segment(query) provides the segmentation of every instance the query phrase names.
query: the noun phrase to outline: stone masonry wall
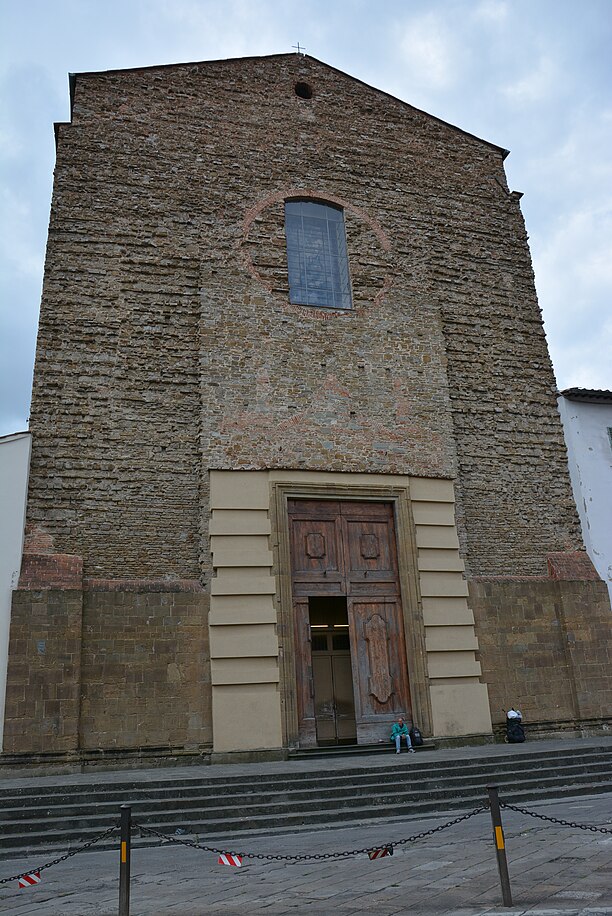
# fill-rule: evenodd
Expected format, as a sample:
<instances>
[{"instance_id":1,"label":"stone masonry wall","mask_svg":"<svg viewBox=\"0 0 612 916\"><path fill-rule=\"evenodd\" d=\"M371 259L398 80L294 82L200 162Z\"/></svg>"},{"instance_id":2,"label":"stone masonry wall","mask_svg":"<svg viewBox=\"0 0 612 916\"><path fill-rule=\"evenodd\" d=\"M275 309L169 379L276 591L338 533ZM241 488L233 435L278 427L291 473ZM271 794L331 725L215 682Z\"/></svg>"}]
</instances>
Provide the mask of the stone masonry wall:
<instances>
[{"instance_id":1,"label":"stone masonry wall","mask_svg":"<svg viewBox=\"0 0 612 916\"><path fill-rule=\"evenodd\" d=\"M481 578L470 581L470 604L474 612L483 676L488 688L493 723L505 723L504 711L513 706L522 710L526 724L553 723L569 725L590 720L612 721L612 687L609 679L612 662L612 630L610 624L610 605L605 583L595 580L579 581L527 577L515 581Z\"/></svg>"},{"instance_id":2,"label":"stone masonry wall","mask_svg":"<svg viewBox=\"0 0 612 916\"><path fill-rule=\"evenodd\" d=\"M459 522L468 575L546 575L546 554L557 549L572 552L582 541L569 478L566 449L556 404L556 386L537 301L526 233L516 194L501 198L483 221L478 198L467 195L460 205L444 215L444 225L454 241L450 252L434 253L448 360L448 376L459 462L457 495ZM461 230L470 214L476 228L469 234Z\"/></svg>"},{"instance_id":3,"label":"stone masonry wall","mask_svg":"<svg viewBox=\"0 0 612 916\"><path fill-rule=\"evenodd\" d=\"M28 508L28 523L47 530L64 551L84 555L86 574L97 576L197 576L199 547L198 456L199 389L197 363L198 311L198 263L181 251L164 251L165 230L149 212L146 223L138 203L130 200L127 172L119 189L110 176L104 191L97 191L99 176L95 162L104 147L94 138L85 138L84 145L60 142L42 302L30 423L36 445L31 467Z\"/></svg>"},{"instance_id":4,"label":"stone masonry wall","mask_svg":"<svg viewBox=\"0 0 612 916\"><path fill-rule=\"evenodd\" d=\"M522 221L505 181L501 151L309 58L281 56L77 76L72 124L61 126L32 409L33 453L28 520L53 535L58 550L82 555L88 576L208 576L211 572L206 539L207 468L286 468L395 473L454 479L459 468L461 541L470 572L541 571L545 553L574 546L580 541L564 465L564 450ZM288 304L282 201L297 196L332 201L344 207L355 309L341 314ZM311 83L311 100L295 95L297 79Z\"/></svg>"},{"instance_id":5,"label":"stone masonry wall","mask_svg":"<svg viewBox=\"0 0 612 916\"><path fill-rule=\"evenodd\" d=\"M212 746L210 668L208 638L208 597L200 591L172 591L143 588L143 583L96 582L84 592L81 719L80 723L80 747L85 750L98 748L169 747L199 748Z\"/></svg>"},{"instance_id":6,"label":"stone masonry wall","mask_svg":"<svg viewBox=\"0 0 612 916\"><path fill-rule=\"evenodd\" d=\"M204 752L212 747L210 669L208 639L208 598L195 583L125 581L85 581L83 589L18 588L13 598L4 740L5 754L42 754L151 748Z\"/></svg>"},{"instance_id":7,"label":"stone masonry wall","mask_svg":"<svg viewBox=\"0 0 612 916\"><path fill-rule=\"evenodd\" d=\"M77 750L81 680L81 647L83 594L79 588L20 589L13 592L3 749L4 753L20 753L69 752Z\"/></svg>"}]
</instances>

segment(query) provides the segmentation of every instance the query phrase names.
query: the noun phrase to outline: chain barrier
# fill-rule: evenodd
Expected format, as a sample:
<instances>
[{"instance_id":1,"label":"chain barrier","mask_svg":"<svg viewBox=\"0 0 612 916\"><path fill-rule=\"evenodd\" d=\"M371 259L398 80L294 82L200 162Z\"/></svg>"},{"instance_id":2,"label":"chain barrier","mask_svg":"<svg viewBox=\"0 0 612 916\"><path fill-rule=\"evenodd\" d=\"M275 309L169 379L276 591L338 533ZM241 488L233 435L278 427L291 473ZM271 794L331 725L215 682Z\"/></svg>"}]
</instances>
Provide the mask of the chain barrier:
<instances>
[{"instance_id":1,"label":"chain barrier","mask_svg":"<svg viewBox=\"0 0 612 916\"><path fill-rule=\"evenodd\" d=\"M106 838L119 829L119 824L116 823L105 831L79 847L49 862L34 868L29 868L25 871L16 875L6 878L0 879L0 886L17 880L29 874L42 871L56 865L89 848Z\"/></svg>"},{"instance_id":2,"label":"chain barrier","mask_svg":"<svg viewBox=\"0 0 612 916\"><path fill-rule=\"evenodd\" d=\"M216 854L228 854L261 861L281 861L293 863L311 861L336 860L366 854L380 848L402 846L434 835L489 810L489 804L484 804L469 812L440 825L392 842L375 844L364 848L336 852L286 855L279 854L245 853L204 845L197 842L166 834L137 822L132 822L132 829L137 829L143 834L156 837L163 841ZM33 872L40 872L56 865L90 848L119 830L119 823L115 823L106 830L82 845L47 863L6 878L0 879L0 886L17 880ZM569 827L581 830L612 835L612 829L603 827L581 824L550 816L499 800L500 808L514 811L552 824Z\"/></svg>"},{"instance_id":3,"label":"chain barrier","mask_svg":"<svg viewBox=\"0 0 612 916\"><path fill-rule=\"evenodd\" d=\"M305 854L285 855L245 853L237 851L202 845L196 842L165 834L135 822L132 826L145 833L169 842L217 854L228 854L245 858L268 861L302 862L309 861L334 860L365 854L379 848L401 846L432 835L471 818L487 810L489 806L483 805L446 823L397 841L378 844L359 849L338 852Z\"/></svg>"},{"instance_id":4,"label":"chain barrier","mask_svg":"<svg viewBox=\"0 0 612 916\"><path fill-rule=\"evenodd\" d=\"M509 803L500 802L500 807L504 809L512 810L534 818L549 822L553 824L570 827L586 831L596 832L600 832L605 834L612 835L612 829L582 824L544 815Z\"/></svg>"}]
</instances>

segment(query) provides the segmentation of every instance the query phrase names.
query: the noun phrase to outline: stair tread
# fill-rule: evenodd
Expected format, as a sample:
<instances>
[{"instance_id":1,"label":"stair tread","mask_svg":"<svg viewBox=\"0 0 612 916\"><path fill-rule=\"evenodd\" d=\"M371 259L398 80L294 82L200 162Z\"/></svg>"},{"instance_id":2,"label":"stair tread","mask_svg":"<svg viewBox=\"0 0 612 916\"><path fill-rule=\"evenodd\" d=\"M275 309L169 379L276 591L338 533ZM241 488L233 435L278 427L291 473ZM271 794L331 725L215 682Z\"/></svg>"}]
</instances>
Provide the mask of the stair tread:
<instances>
[{"instance_id":1,"label":"stair tread","mask_svg":"<svg viewBox=\"0 0 612 916\"><path fill-rule=\"evenodd\" d=\"M0 786L0 799L15 796L22 799L66 793L67 789L91 794L92 788L101 792L144 791L162 791L170 785L187 787L206 787L212 790L218 785L228 788L243 786L245 775L208 777L197 776L177 779L145 780L99 783L94 787L85 783L80 783L69 786L56 784L41 786L6 788ZM463 758L450 761L421 761L417 758L411 759L412 769L417 771L426 769L430 773L440 772L447 776L454 775L453 771L478 771L487 768L499 769L503 765L509 765L518 770L546 769L553 759L540 757L536 758L513 756L509 758L494 756L475 760ZM249 777L255 785L275 782L280 778L293 784L310 780L320 782L375 773L389 773L395 757L393 751L386 750L390 762L385 766L356 767L322 773L315 770L288 774L259 774ZM593 754L582 754L569 757L565 754L555 752L553 760L562 761L572 761L566 764L577 766L581 761L590 765L594 762ZM602 749L598 755L602 762L612 761L612 755L608 749Z\"/></svg>"},{"instance_id":2,"label":"stair tread","mask_svg":"<svg viewBox=\"0 0 612 916\"><path fill-rule=\"evenodd\" d=\"M211 829L202 824L202 830L194 830L181 835L185 840L196 835L201 843L226 839L232 834L239 837L264 833L268 835L286 833L289 828L293 832L300 830L309 831L309 823L291 824L287 820L282 824L275 824L271 817L261 816L256 826L244 826L245 817L241 823L231 822L235 825L228 829L226 820L223 829ZM425 802L400 815L384 813L384 821L403 821L415 819L424 815L433 816L438 812L443 816L450 816L485 802L485 796L481 793L464 797L462 804L440 808ZM39 842L10 847L12 852L21 852L34 849L38 852L46 848L72 849L101 832L99 825L82 831L76 839L72 834L72 841L69 846L56 831L46 831L36 834ZM344 813L342 809L325 811L325 820L309 820L318 829L338 827L346 823L356 821L374 823L382 818L373 817L371 806L366 806L361 809L353 809L351 818L334 819L334 814L340 815ZM514 801L523 804L533 804L539 800L556 797L550 793L533 792L520 792ZM584 786L584 792L575 792L572 786L562 795L596 795L609 790L608 784L600 788L597 782L590 786ZM145 825L169 836L173 835L166 826L152 820ZM116 840L95 845L94 849L116 847ZM152 840L149 844L147 840L139 845L158 845L162 840ZM136 835L134 839L135 846L140 838ZM9 845L2 842L0 846ZM109 825L107 820L103 826Z\"/></svg>"},{"instance_id":3,"label":"stair tread","mask_svg":"<svg viewBox=\"0 0 612 916\"><path fill-rule=\"evenodd\" d=\"M594 745L575 751L549 750L541 754L535 744L531 753L511 751L438 759L432 754L398 757L385 745L386 761L359 761L346 757L347 765L326 768L316 757L309 768L212 774L204 772L135 779L113 776L105 783L104 774L91 773L92 781L65 782L0 788L0 846L4 854L55 847L76 848L119 820L119 803L133 803L133 819L172 837L177 826L205 840L316 829L366 822L372 822L464 811L485 803L487 785L498 784L503 800L526 804L548 798L593 795L612 791L612 755L610 746ZM135 845L155 845L161 841L134 836ZM92 848L107 848L117 844L117 836Z\"/></svg>"},{"instance_id":4,"label":"stair tread","mask_svg":"<svg viewBox=\"0 0 612 916\"><path fill-rule=\"evenodd\" d=\"M335 796L340 803L339 811L350 807L358 808L360 800L367 798L369 807L397 806L399 800L404 799L404 803L412 805L450 797L450 801L456 796L451 787L441 785L423 791L419 786L395 787L393 791L371 795L350 795L351 787L346 787L345 796ZM160 811L153 799L148 806L144 803L133 811L134 818L143 817L169 818L173 815L189 819L206 816L211 820L217 816L216 811L226 817L227 807L221 802L206 805L191 804L188 810L180 806ZM245 813L244 818L259 816L259 811L267 811L271 808L284 808L294 813L296 801L307 811L317 805L318 799L315 795L306 799L296 799L294 793L278 793L285 797L284 801L268 797L252 800L249 806L250 813ZM530 780L531 785L519 782L496 780L501 788L522 792L536 792L551 789L562 789L567 784L551 775L544 780ZM113 813L117 816L117 809L101 810L99 806L80 815L74 810L77 806L66 805L64 809L66 817L54 818L55 823L67 822L73 824L75 819L86 818L91 821L110 820ZM5 809L0 817L0 828L6 833L40 823L40 816L8 820L5 815L10 812ZM594 783L592 774L585 774L583 781L572 780L571 787L575 789L597 785L612 790L612 774ZM483 797L486 780L466 787L461 796L478 794ZM273 816L283 816L283 812L278 812ZM49 822L49 817L45 815L45 822ZM232 820L241 819L232 816Z\"/></svg>"},{"instance_id":5,"label":"stair tread","mask_svg":"<svg viewBox=\"0 0 612 916\"><path fill-rule=\"evenodd\" d=\"M398 781L398 770L393 770L387 779L369 775L360 781L339 779L327 787L315 782L311 785L289 785L279 782L268 787L256 785L231 795L232 803L257 804L277 803L278 799L285 798L297 801L317 800L324 796L342 796L348 793L374 792L378 795L395 794L419 794L444 789L450 791L467 786L482 786L490 781L493 775L482 773L463 777L423 774L411 768L401 773L410 777L410 782ZM195 804L206 801L209 807L214 803L213 796L202 787L195 787L189 791L169 785L158 791L140 791L95 793L93 798L97 807L108 808L126 800L136 806L182 804ZM579 777L591 781L595 776L612 778L612 762L603 762L590 768L586 775L579 765L570 765L553 773L546 770L538 771L531 770L528 776L514 771L493 774L498 783L542 784L547 782ZM3 812L34 810L50 814L68 809L91 808L93 793L67 792L50 799L31 797L25 806L21 797L15 796L4 801ZM223 794L218 797L220 805L225 798Z\"/></svg>"}]
</instances>

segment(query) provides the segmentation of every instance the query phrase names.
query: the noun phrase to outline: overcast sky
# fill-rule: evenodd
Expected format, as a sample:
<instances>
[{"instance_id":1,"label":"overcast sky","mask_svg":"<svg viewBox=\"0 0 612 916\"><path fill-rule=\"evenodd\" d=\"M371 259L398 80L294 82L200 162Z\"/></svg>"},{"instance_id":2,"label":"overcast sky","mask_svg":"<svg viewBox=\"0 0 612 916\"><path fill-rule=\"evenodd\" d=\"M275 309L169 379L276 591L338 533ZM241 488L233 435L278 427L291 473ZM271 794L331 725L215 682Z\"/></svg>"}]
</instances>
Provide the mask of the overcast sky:
<instances>
[{"instance_id":1,"label":"overcast sky","mask_svg":"<svg viewBox=\"0 0 612 916\"><path fill-rule=\"evenodd\" d=\"M522 205L530 237L538 292L559 387L612 388L612 0L313 0L295 3L283 0L32 0L14 4L6 1L1 27L0 68L3 111L0 123L1 207L0 250L0 435L26 429L54 163L53 122L69 118L68 73L286 52L299 41L308 54L512 152L505 164L511 189L525 192Z\"/></svg>"}]
</instances>

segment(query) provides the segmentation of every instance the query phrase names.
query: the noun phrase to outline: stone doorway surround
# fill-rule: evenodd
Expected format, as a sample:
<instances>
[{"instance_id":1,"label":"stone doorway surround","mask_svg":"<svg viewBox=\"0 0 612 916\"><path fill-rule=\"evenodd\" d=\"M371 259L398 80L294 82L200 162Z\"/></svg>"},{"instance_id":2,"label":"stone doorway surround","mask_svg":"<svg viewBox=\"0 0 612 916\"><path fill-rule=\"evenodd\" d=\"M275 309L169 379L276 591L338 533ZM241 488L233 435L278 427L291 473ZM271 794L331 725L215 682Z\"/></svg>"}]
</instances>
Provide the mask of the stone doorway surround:
<instances>
[{"instance_id":1,"label":"stone doorway surround","mask_svg":"<svg viewBox=\"0 0 612 916\"><path fill-rule=\"evenodd\" d=\"M309 612L310 602L324 596L342 596L346 602L347 617L346 624L351 650L351 690L356 728L353 743L366 744L385 740L399 714L412 721L405 634L411 620L403 612L400 586L394 502L368 499L359 501L332 498L314 499L288 499L293 611L290 623L294 634L293 658L295 662L300 747L316 746L319 729L316 706L314 643ZM414 555L407 577L415 582Z\"/></svg>"},{"instance_id":2,"label":"stone doorway surround","mask_svg":"<svg viewBox=\"0 0 612 916\"><path fill-rule=\"evenodd\" d=\"M280 470L260 471L210 470L210 545L215 573L211 583L210 635L214 752L218 755L257 751L278 751L296 745L298 733L287 502L288 498L367 500L393 502L396 520L401 593L414 718L425 734L440 737L492 734L487 687L482 683L478 647L455 526L453 481L393 475Z\"/></svg>"}]
</instances>

